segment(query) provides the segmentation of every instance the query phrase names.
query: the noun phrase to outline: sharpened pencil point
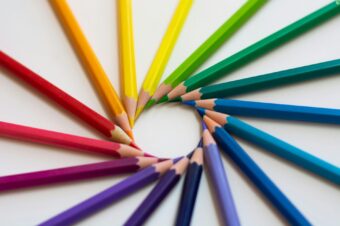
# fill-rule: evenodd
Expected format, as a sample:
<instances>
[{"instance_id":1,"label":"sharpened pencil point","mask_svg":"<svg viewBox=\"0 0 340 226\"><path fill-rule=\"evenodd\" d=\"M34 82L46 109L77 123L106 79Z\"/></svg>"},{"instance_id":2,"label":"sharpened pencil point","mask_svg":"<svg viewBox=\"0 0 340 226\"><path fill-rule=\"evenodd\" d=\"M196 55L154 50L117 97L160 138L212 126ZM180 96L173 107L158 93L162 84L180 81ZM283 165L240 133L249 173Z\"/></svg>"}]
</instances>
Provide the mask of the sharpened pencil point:
<instances>
[{"instance_id":1,"label":"sharpened pencil point","mask_svg":"<svg viewBox=\"0 0 340 226\"><path fill-rule=\"evenodd\" d=\"M196 108L197 111L200 115L201 116L203 117L205 114L205 109L201 108Z\"/></svg>"},{"instance_id":2,"label":"sharpened pencil point","mask_svg":"<svg viewBox=\"0 0 340 226\"><path fill-rule=\"evenodd\" d=\"M141 107L137 108L135 116L135 120L139 117L142 112L144 108L145 107Z\"/></svg>"},{"instance_id":3,"label":"sharpened pencil point","mask_svg":"<svg viewBox=\"0 0 340 226\"><path fill-rule=\"evenodd\" d=\"M196 102L194 101L186 101L182 102L182 103L189 106L194 106L192 107L196 106Z\"/></svg>"},{"instance_id":4,"label":"sharpened pencil point","mask_svg":"<svg viewBox=\"0 0 340 226\"><path fill-rule=\"evenodd\" d=\"M207 127L204 121L202 119L202 130L206 130L207 128ZM201 140L201 147L203 143Z\"/></svg>"},{"instance_id":5,"label":"sharpened pencil point","mask_svg":"<svg viewBox=\"0 0 340 226\"><path fill-rule=\"evenodd\" d=\"M148 109L152 107L156 102L156 100L154 99L150 99L152 100L149 100L145 106L145 109Z\"/></svg>"},{"instance_id":6,"label":"sharpened pencil point","mask_svg":"<svg viewBox=\"0 0 340 226\"><path fill-rule=\"evenodd\" d=\"M170 101L168 102L182 102L182 98L181 97L177 97L173 99L168 100Z\"/></svg>"},{"instance_id":7,"label":"sharpened pencil point","mask_svg":"<svg viewBox=\"0 0 340 226\"><path fill-rule=\"evenodd\" d=\"M156 103L158 104L167 102L169 100L168 96L164 96Z\"/></svg>"}]
</instances>

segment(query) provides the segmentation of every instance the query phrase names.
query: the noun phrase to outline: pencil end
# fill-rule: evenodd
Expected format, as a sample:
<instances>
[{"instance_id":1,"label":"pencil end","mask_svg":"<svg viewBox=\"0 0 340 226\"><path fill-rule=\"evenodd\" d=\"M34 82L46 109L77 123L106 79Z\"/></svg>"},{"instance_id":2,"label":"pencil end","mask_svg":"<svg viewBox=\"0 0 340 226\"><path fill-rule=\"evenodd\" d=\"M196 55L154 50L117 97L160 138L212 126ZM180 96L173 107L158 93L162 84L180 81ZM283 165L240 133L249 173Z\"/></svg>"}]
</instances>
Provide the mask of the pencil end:
<instances>
[{"instance_id":1,"label":"pencil end","mask_svg":"<svg viewBox=\"0 0 340 226\"><path fill-rule=\"evenodd\" d=\"M196 102L194 101L185 101L181 103L183 103L183 104L194 107L196 106Z\"/></svg>"},{"instance_id":2,"label":"pencil end","mask_svg":"<svg viewBox=\"0 0 340 226\"><path fill-rule=\"evenodd\" d=\"M154 99L150 99L145 106L145 109L148 109L152 107L156 102L156 100Z\"/></svg>"},{"instance_id":3,"label":"pencil end","mask_svg":"<svg viewBox=\"0 0 340 226\"><path fill-rule=\"evenodd\" d=\"M177 97L173 99L168 100L170 101L168 102L182 102L182 98L181 97Z\"/></svg>"},{"instance_id":4,"label":"pencil end","mask_svg":"<svg viewBox=\"0 0 340 226\"><path fill-rule=\"evenodd\" d=\"M168 101L169 99L167 95L165 96L164 96L156 103L159 104L164 103Z\"/></svg>"},{"instance_id":5,"label":"pencil end","mask_svg":"<svg viewBox=\"0 0 340 226\"><path fill-rule=\"evenodd\" d=\"M201 108L196 108L197 111L200 115L202 118L205 114L205 109Z\"/></svg>"}]
</instances>

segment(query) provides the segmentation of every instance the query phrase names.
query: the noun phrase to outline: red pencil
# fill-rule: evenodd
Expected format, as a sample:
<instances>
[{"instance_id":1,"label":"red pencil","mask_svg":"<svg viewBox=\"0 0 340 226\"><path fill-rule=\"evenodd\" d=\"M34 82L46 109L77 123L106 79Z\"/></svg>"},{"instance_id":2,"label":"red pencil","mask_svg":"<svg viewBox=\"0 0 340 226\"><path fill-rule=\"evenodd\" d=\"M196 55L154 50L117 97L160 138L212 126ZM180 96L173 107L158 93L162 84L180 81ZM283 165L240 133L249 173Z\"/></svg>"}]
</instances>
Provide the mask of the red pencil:
<instances>
[{"instance_id":1,"label":"red pencil","mask_svg":"<svg viewBox=\"0 0 340 226\"><path fill-rule=\"evenodd\" d=\"M89 138L57 132L24 126L0 121L0 136L12 138L44 144L75 150L86 151L105 154L120 158L121 157L144 156L150 156L137 149L125 144L123 144Z\"/></svg>"},{"instance_id":2,"label":"red pencil","mask_svg":"<svg viewBox=\"0 0 340 226\"><path fill-rule=\"evenodd\" d=\"M13 76L23 81L27 84L31 86L42 94L46 96L51 100L58 104L71 113L96 129L106 136L116 141L127 144L133 144L129 136L119 127L112 122L102 116L79 101L52 84L40 76L23 65L4 53L5 52L0 51L0 66L1 66L11 72Z\"/></svg>"}]
</instances>

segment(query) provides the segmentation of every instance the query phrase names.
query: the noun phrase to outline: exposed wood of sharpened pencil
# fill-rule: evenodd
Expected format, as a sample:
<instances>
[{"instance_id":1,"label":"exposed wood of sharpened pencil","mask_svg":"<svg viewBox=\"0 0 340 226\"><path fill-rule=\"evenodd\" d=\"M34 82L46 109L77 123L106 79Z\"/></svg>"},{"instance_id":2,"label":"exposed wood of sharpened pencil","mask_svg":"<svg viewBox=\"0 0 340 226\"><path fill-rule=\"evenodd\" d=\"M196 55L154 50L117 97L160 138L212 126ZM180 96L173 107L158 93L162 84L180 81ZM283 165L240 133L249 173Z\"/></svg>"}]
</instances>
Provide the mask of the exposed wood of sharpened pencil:
<instances>
[{"instance_id":1,"label":"exposed wood of sharpened pencil","mask_svg":"<svg viewBox=\"0 0 340 226\"><path fill-rule=\"evenodd\" d=\"M121 128L99 114L85 105L62 90L46 80L17 61L4 53L5 52L0 51L0 66L6 69L11 72L11 76L19 79L32 87L40 93L44 95L57 104L97 130L106 136L116 141L127 144L131 144L133 142L130 138Z\"/></svg>"},{"instance_id":2,"label":"exposed wood of sharpened pencil","mask_svg":"<svg viewBox=\"0 0 340 226\"><path fill-rule=\"evenodd\" d=\"M102 98L105 105L110 112L114 120L130 137L132 134L127 115L121 102L111 82L90 45L83 32L66 0L51 0L50 2L56 14L72 43L74 48L82 62L84 66L95 86L95 87Z\"/></svg>"},{"instance_id":3,"label":"exposed wood of sharpened pencil","mask_svg":"<svg viewBox=\"0 0 340 226\"><path fill-rule=\"evenodd\" d=\"M61 225L72 225L97 212L132 193L155 181L163 175L173 164L173 160L167 160L148 167L138 172L124 180L95 195L76 205L51 218L44 222L40 224L40 226Z\"/></svg>"},{"instance_id":4,"label":"exposed wood of sharpened pencil","mask_svg":"<svg viewBox=\"0 0 340 226\"><path fill-rule=\"evenodd\" d=\"M0 177L0 191L5 191L18 189L52 184L56 183L67 182L78 180L121 174L135 172L139 170L157 162L159 160L156 158L140 157L130 157L132 158L127 158L102 162L68 167L39 171L19 174Z\"/></svg>"},{"instance_id":5,"label":"exposed wood of sharpened pencil","mask_svg":"<svg viewBox=\"0 0 340 226\"><path fill-rule=\"evenodd\" d=\"M272 204L284 217L292 225L311 225L307 219L303 215L285 195L280 190L262 170L251 158L238 144L219 124L208 117L203 115L203 119L207 126L209 130L215 137L223 152L231 158L232 160L241 170L248 178L262 193Z\"/></svg>"}]
</instances>

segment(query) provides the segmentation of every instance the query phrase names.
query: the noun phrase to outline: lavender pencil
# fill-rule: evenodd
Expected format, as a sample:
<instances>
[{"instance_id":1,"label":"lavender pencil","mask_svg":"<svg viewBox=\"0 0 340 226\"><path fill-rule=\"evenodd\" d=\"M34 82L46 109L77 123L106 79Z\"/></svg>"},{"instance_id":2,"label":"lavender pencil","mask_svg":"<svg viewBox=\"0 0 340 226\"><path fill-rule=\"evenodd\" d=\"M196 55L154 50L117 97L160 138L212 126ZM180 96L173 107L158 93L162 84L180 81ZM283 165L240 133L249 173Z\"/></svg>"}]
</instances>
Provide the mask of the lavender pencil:
<instances>
[{"instance_id":1,"label":"lavender pencil","mask_svg":"<svg viewBox=\"0 0 340 226\"><path fill-rule=\"evenodd\" d=\"M156 180L168 170L173 164L173 160L168 160L158 163L157 163L138 172L117 184L93 196L82 202L59 214L38 225L41 226L62 225L64 226L73 224L95 213L111 204L116 201L140 189L150 183Z\"/></svg>"},{"instance_id":2,"label":"lavender pencil","mask_svg":"<svg viewBox=\"0 0 340 226\"><path fill-rule=\"evenodd\" d=\"M217 199L219 206L221 215L225 225L234 226L239 226L240 224L236 208L233 199L231 191L223 165L218 148L214 139L208 130L204 122L203 123L203 139L204 155L204 159L206 163L208 172L212 180L213 186L217 195Z\"/></svg>"},{"instance_id":3,"label":"lavender pencil","mask_svg":"<svg viewBox=\"0 0 340 226\"><path fill-rule=\"evenodd\" d=\"M166 173L164 175L142 203L129 218L123 226L137 226L142 225L153 212L159 205L174 187L178 182L181 176L185 171L189 163L189 157L184 157L173 165L170 170Z\"/></svg>"}]
</instances>

